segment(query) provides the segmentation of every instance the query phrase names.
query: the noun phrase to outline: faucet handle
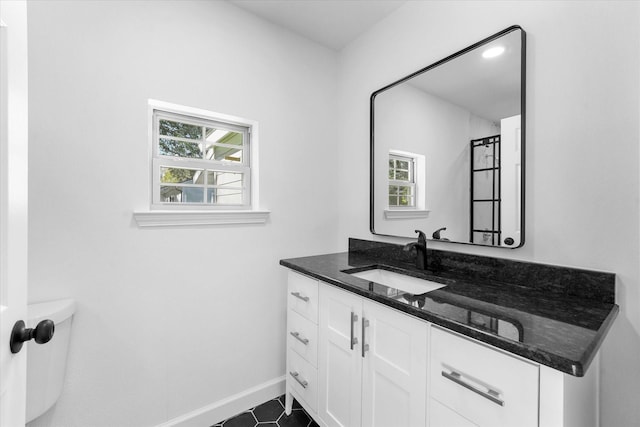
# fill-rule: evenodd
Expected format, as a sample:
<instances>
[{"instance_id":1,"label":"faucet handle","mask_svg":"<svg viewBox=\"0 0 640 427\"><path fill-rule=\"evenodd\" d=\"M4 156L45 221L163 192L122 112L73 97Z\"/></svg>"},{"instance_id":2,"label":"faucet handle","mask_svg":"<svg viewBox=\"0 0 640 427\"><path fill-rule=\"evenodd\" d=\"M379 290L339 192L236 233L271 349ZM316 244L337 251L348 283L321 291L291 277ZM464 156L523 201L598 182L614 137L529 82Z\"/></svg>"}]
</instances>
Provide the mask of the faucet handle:
<instances>
[{"instance_id":1,"label":"faucet handle","mask_svg":"<svg viewBox=\"0 0 640 427\"><path fill-rule=\"evenodd\" d=\"M433 239L440 240L441 238L441 232L446 230L446 227L441 227L443 228L440 228L435 231L434 231L432 235Z\"/></svg>"}]
</instances>

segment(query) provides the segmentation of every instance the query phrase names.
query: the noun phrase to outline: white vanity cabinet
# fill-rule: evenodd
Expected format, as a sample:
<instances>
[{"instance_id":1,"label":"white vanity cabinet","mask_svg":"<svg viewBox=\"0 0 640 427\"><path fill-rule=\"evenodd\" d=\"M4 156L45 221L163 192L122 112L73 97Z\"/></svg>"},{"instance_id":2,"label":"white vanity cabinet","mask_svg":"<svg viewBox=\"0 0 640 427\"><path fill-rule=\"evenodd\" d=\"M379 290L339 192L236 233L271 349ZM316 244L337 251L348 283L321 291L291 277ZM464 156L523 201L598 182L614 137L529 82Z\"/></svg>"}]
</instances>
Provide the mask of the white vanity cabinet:
<instances>
[{"instance_id":1,"label":"white vanity cabinet","mask_svg":"<svg viewBox=\"0 0 640 427\"><path fill-rule=\"evenodd\" d=\"M342 289L289 270L288 283L286 413L291 414L293 396L321 426L373 427L598 427L598 358L594 360L586 376L578 378L466 337Z\"/></svg>"},{"instance_id":2,"label":"white vanity cabinet","mask_svg":"<svg viewBox=\"0 0 640 427\"><path fill-rule=\"evenodd\" d=\"M318 416L328 426L348 426L387 427L391 426L424 427L426 414L426 390L428 323L401 313L364 298L328 285L319 285L319 331L318 380L319 395Z\"/></svg>"}]
</instances>

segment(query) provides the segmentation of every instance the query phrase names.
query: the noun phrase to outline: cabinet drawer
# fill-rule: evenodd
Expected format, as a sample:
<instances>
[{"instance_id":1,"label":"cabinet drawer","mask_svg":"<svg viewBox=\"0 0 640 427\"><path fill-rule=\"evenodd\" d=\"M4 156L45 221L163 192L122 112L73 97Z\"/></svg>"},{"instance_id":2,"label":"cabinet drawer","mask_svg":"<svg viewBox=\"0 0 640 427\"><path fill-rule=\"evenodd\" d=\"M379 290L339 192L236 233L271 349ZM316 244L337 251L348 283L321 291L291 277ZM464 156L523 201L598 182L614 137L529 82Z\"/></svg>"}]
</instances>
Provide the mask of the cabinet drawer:
<instances>
[{"instance_id":1,"label":"cabinet drawer","mask_svg":"<svg viewBox=\"0 0 640 427\"><path fill-rule=\"evenodd\" d=\"M480 427L518 426L525 427L538 426L538 392L539 370L537 366L507 355L483 345L436 328L432 328L431 341L431 366L430 370L431 388L431 397L435 399Z\"/></svg>"},{"instance_id":2,"label":"cabinet drawer","mask_svg":"<svg viewBox=\"0 0 640 427\"><path fill-rule=\"evenodd\" d=\"M317 325L293 311L289 309L287 317L287 348L292 349L312 365L317 368Z\"/></svg>"},{"instance_id":3,"label":"cabinet drawer","mask_svg":"<svg viewBox=\"0 0 640 427\"><path fill-rule=\"evenodd\" d=\"M477 427L476 425L434 399L430 399L429 413L430 421L429 427Z\"/></svg>"},{"instance_id":4,"label":"cabinet drawer","mask_svg":"<svg viewBox=\"0 0 640 427\"><path fill-rule=\"evenodd\" d=\"M317 369L292 350L288 348L287 355L287 382L292 390L297 394L296 398L302 399L308 408L314 412L317 412L317 401L318 397L317 390Z\"/></svg>"},{"instance_id":5,"label":"cabinet drawer","mask_svg":"<svg viewBox=\"0 0 640 427\"><path fill-rule=\"evenodd\" d=\"M308 277L289 271L288 276L288 307L299 314L316 324L318 320L318 282Z\"/></svg>"}]
</instances>

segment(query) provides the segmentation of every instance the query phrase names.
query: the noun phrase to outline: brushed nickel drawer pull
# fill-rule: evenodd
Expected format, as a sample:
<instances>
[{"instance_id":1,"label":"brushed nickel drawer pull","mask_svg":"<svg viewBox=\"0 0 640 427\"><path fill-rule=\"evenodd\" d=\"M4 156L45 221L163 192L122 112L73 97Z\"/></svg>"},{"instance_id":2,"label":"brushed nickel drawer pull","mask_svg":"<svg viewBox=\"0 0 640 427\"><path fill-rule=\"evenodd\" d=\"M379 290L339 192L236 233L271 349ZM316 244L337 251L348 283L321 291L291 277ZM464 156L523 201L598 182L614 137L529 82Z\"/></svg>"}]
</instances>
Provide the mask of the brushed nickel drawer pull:
<instances>
[{"instance_id":1,"label":"brushed nickel drawer pull","mask_svg":"<svg viewBox=\"0 0 640 427\"><path fill-rule=\"evenodd\" d=\"M291 335L299 341L305 345L309 344L309 340L305 338L301 338L299 332L290 332L290 336Z\"/></svg>"},{"instance_id":2,"label":"brushed nickel drawer pull","mask_svg":"<svg viewBox=\"0 0 640 427\"><path fill-rule=\"evenodd\" d=\"M355 324L358 320L358 316L353 312L351 312L351 330L350 349L353 350L355 345L358 343L358 339L354 336L354 332Z\"/></svg>"},{"instance_id":3,"label":"brushed nickel drawer pull","mask_svg":"<svg viewBox=\"0 0 640 427\"><path fill-rule=\"evenodd\" d=\"M291 295L295 296L295 297L300 299L308 303L309 299L310 298L302 295L298 292L291 292Z\"/></svg>"},{"instance_id":4,"label":"brushed nickel drawer pull","mask_svg":"<svg viewBox=\"0 0 640 427\"><path fill-rule=\"evenodd\" d=\"M489 389L487 393L462 380L461 376L462 375L454 371L450 373L442 371L442 376L472 391L493 402L501 406L504 406L504 401L495 396L499 396L499 393L493 390Z\"/></svg>"},{"instance_id":5,"label":"brushed nickel drawer pull","mask_svg":"<svg viewBox=\"0 0 640 427\"><path fill-rule=\"evenodd\" d=\"M304 388L306 389L308 385L308 382L305 380L301 380L299 377L299 373L295 371L290 371L290 375Z\"/></svg>"}]
</instances>

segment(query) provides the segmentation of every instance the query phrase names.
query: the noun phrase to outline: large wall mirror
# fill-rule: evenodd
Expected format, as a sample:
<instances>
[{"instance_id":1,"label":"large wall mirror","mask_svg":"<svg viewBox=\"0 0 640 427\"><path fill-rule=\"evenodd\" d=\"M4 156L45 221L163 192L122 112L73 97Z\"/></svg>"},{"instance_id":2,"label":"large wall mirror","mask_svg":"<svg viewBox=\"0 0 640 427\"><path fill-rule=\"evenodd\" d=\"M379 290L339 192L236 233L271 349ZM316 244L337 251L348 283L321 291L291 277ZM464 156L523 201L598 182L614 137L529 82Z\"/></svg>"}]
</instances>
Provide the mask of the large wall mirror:
<instances>
[{"instance_id":1,"label":"large wall mirror","mask_svg":"<svg viewBox=\"0 0 640 427\"><path fill-rule=\"evenodd\" d=\"M414 237L416 228L425 231L429 237L443 241L510 248L520 247L524 242L525 50L525 32L518 26L513 26L376 91L371 95L371 190L370 227L373 234Z\"/></svg>"}]
</instances>

